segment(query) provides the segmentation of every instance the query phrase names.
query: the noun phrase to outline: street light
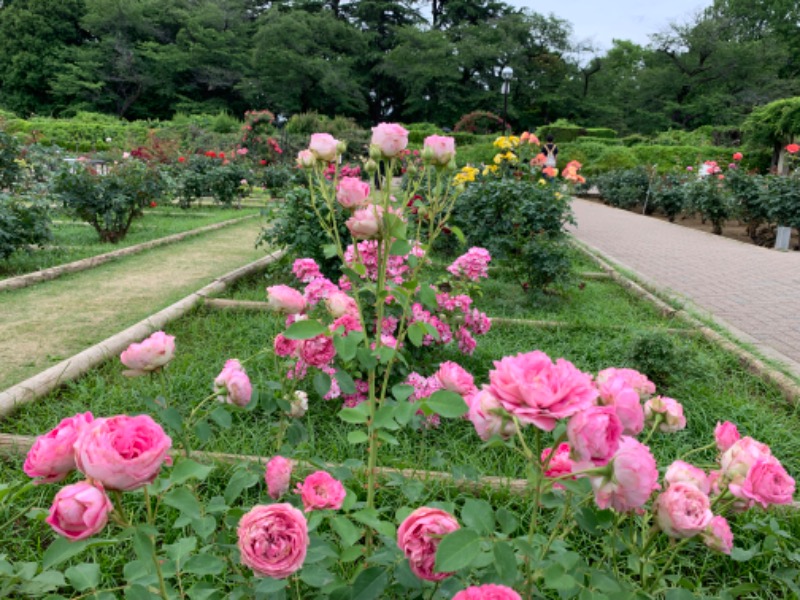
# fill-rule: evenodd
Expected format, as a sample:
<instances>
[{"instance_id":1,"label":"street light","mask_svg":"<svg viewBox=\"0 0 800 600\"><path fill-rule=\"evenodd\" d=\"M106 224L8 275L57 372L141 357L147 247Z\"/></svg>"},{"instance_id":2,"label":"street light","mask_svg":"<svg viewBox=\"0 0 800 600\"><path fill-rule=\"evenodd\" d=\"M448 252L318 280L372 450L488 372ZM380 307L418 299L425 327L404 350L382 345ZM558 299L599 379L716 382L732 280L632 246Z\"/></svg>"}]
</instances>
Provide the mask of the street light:
<instances>
[{"instance_id":1,"label":"street light","mask_svg":"<svg viewBox=\"0 0 800 600\"><path fill-rule=\"evenodd\" d=\"M510 82L513 77L513 69L509 66L505 66L501 71L501 76L503 80L502 89L502 93L504 97L504 114L503 119L504 129L503 134L506 134L508 127L507 111L508 97L510 90Z\"/></svg>"}]
</instances>

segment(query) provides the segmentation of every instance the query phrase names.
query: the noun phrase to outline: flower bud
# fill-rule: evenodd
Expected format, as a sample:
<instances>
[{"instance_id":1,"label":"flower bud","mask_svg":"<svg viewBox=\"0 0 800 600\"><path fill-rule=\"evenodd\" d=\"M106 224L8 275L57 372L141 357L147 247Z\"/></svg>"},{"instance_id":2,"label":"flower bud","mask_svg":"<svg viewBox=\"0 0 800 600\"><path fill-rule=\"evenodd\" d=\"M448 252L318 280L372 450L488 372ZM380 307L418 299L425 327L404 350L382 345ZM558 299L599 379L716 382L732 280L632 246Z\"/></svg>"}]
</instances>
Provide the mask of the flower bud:
<instances>
[{"instance_id":1,"label":"flower bud","mask_svg":"<svg viewBox=\"0 0 800 600\"><path fill-rule=\"evenodd\" d=\"M372 174L376 173L378 169L378 165L376 161L371 158L365 163L365 170L368 174Z\"/></svg>"},{"instance_id":2,"label":"flower bud","mask_svg":"<svg viewBox=\"0 0 800 600\"><path fill-rule=\"evenodd\" d=\"M409 164L406 169L406 174L410 176L412 176L416 175L417 171L417 167L413 164Z\"/></svg>"},{"instance_id":3,"label":"flower bud","mask_svg":"<svg viewBox=\"0 0 800 600\"><path fill-rule=\"evenodd\" d=\"M425 146L422 151L421 156L422 160L428 163L432 162L436 156L434 150L429 146Z\"/></svg>"},{"instance_id":4,"label":"flower bud","mask_svg":"<svg viewBox=\"0 0 800 600\"><path fill-rule=\"evenodd\" d=\"M380 147L372 143L369 148L369 155L371 160L377 161L382 158L382 153Z\"/></svg>"},{"instance_id":5,"label":"flower bud","mask_svg":"<svg viewBox=\"0 0 800 600\"><path fill-rule=\"evenodd\" d=\"M346 142L342 141L338 141L337 145L336 146L336 150L338 155L342 155L346 152L347 148L347 146Z\"/></svg>"},{"instance_id":6,"label":"flower bud","mask_svg":"<svg viewBox=\"0 0 800 600\"><path fill-rule=\"evenodd\" d=\"M456 171L458 168L454 157L453 159L449 160L451 161L447 164L446 169L449 171Z\"/></svg>"}]
</instances>

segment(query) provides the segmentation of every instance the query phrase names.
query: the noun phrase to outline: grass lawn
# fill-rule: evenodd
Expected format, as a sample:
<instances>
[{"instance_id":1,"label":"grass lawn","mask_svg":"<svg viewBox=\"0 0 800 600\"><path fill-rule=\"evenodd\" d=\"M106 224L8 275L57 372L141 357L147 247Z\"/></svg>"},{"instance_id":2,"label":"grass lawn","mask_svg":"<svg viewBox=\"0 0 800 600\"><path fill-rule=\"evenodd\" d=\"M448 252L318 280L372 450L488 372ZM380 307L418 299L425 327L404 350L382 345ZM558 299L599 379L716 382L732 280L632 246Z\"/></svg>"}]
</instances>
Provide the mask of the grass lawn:
<instances>
[{"instance_id":1,"label":"grass lawn","mask_svg":"<svg viewBox=\"0 0 800 600\"><path fill-rule=\"evenodd\" d=\"M182 210L175 206L160 206L155 208L146 209L143 217L134 220L124 240L117 244L109 244L100 242L94 229L83 222L55 217L56 223L52 225L53 241L44 248L17 252L4 261L0 261L0 279L19 275L63 264L101 254L216 223L258 213L258 209L252 208L235 209L216 206L203 206Z\"/></svg>"},{"instance_id":2,"label":"grass lawn","mask_svg":"<svg viewBox=\"0 0 800 600\"><path fill-rule=\"evenodd\" d=\"M684 432L655 435L649 445L662 469L688 451L712 442L716 421L737 422L740 432L769 444L791 475L800 475L800 413L784 401L779 390L742 370L735 358L699 338L668 331L681 325L662 318L656 311L608 280L586 280L559 295L525 295L500 272L483 285L484 294L475 304L489 315L568 322L564 327L539 328L515 324L495 324L471 357L463 357L452 347L414 354L409 368L431 376L442 360L457 360L475 376L476 384L485 383L494 359L539 348L554 358L564 356L583 371L594 372L609 366L636 368L648 374L661 392L682 402L689 423ZM282 319L263 313L228 312L200 309L166 328L176 338L177 352L164 375L127 380L118 361L110 361L53 394L19 410L0 425L2 433L38 435L55 426L61 418L90 409L96 416L147 411L148 403L159 395L185 415L210 393L212 381L228 358L248 359L246 368L256 388L264 391L277 376L272 352L260 353L284 327ZM739 598L785 598L794 593L800 560L796 545L800 534L800 515L792 509L741 514L731 519L739 553L733 558L712 554L696 543L678 557L681 576L674 580L695 593L715 598L721 589L740 590ZM267 457L279 452L311 460L358 465L364 458L363 446L349 445L346 435L355 428L338 420L339 400L324 401L315 393L310 377L305 383L311 408L304 419L305 429L279 443L271 418L259 409L235 412L229 427L213 426L216 434L202 449ZM446 471L461 479L476 479L487 474L526 478L525 460L506 447L481 444L468 420L443 420L440 428L396 431L399 444L382 447L381 465ZM426 484L395 477L378 490L378 505L391 507L385 518L396 522L394 512L436 502L453 509L473 494L442 484ZM19 517L0 530L0 547L17 561L36 561L53 535L41 521ZM566 541L588 558L630 578L624 557L602 555L595 535L577 527ZM484 493L496 510L503 507L520 516L526 531L527 501L502 491ZM109 573L122 568L131 551L93 549L93 554L103 565L104 583L114 584ZM226 493L233 467L220 465L201 491L207 497ZM264 277L244 281L228 295L233 298L264 300ZM20 457L4 459L0 483L22 480ZM46 508L55 489L44 485L27 493L24 500ZM265 500L264 485L253 485L237 500L244 508ZM350 489L357 490L362 481L350 469L334 470ZM712 469L715 453L709 449L691 459L700 466ZM576 259L575 272L596 270L583 259ZM657 542L662 553L670 553L669 541L662 535ZM542 590L543 597L560 597L556 590ZM0 503L0 520L9 520L10 508L4 516ZM525 430L529 443L533 443L533 430ZM347 575L348 564L336 565ZM179 534L168 530L168 541ZM262 467L250 468L261 477ZM613 535L609 528L598 535Z\"/></svg>"}]
</instances>

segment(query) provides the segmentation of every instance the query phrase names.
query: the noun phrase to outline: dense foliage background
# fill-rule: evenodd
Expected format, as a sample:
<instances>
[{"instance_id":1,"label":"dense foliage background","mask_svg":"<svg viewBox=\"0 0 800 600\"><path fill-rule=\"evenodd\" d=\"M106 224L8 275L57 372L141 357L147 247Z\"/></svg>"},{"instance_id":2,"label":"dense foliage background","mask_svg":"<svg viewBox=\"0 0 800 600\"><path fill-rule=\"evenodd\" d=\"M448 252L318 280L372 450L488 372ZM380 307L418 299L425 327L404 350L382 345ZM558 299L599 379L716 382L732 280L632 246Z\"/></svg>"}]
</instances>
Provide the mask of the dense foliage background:
<instances>
[{"instance_id":1,"label":"dense foliage background","mask_svg":"<svg viewBox=\"0 0 800 600\"><path fill-rule=\"evenodd\" d=\"M71 116L80 111L102 112L128 118L170 118L174 113L225 112L239 116L248 108L265 107L285 115L315 110L322 114L347 116L363 124L389 119L406 122L424 121L451 128L463 114L482 109L502 114L500 68L509 64L515 72L509 99L509 118L517 130L565 118L584 124L612 128L622 134L740 123L753 107L800 93L800 6L792 0L720 0L688 23L673 25L669 32L652 36L646 47L620 39L604 54L573 42L570 23L491 0L296 0L267 2L256 0L5 0L0 1L0 107L26 117L37 115Z\"/></svg>"}]
</instances>

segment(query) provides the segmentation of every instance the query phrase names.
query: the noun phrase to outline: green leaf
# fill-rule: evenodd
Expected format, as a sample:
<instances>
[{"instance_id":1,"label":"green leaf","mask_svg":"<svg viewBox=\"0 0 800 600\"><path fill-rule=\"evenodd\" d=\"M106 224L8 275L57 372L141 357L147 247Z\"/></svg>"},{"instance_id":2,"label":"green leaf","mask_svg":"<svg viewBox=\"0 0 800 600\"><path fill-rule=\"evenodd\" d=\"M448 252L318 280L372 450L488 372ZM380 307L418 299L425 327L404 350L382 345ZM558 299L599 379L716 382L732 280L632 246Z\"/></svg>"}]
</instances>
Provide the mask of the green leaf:
<instances>
[{"instance_id":1,"label":"green leaf","mask_svg":"<svg viewBox=\"0 0 800 600\"><path fill-rule=\"evenodd\" d=\"M213 431L210 426L206 420L199 420L195 426L195 432L199 440L203 443L208 442L213 436Z\"/></svg>"},{"instance_id":2,"label":"green leaf","mask_svg":"<svg viewBox=\"0 0 800 600\"><path fill-rule=\"evenodd\" d=\"M347 434L347 440L349 444L355 445L365 443L370 439L367 433L361 430L355 430L357 431L352 431Z\"/></svg>"},{"instance_id":3,"label":"green leaf","mask_svg":"<svg viewBox=\"0 0 800 600\"><path fill-rule=\"evenodd\" d=\"M287 339L294 340L303 340L310 339L327 332L327 328L321 323L315 320L305 319L306 320L297 321L291 324L287 330L283 334Z\"/></svg>"},{"instance_id":4,"label":"green leaf","mask_svg":"<svg viewBox=\"0 0 800 600\"><path fill-rule=\"evenodd\" d=\"M337 248L335 244L326 244L322 246L323 253L326 258L332 258L337 256L338 252Z\"/></svg>"},{"instance_id":5,"label":"green leaf","mask_svg":"<svg viewBox=\"0 0 800 600\"><path fill-rule=\"evenodd\" d=\"M464 245L466 242L465 234L463 232L458 226L448 224L448 227L451 231L456 237L461 245Z\"/></svg>"},{"instance_id":6,"label":"green leaf","mask_svg":"<svg viewBox=\"0 0 800 600\"><path fill-rule=\"evenodd\" d=\"M347 362L352 360L355 358L358 347L361 340L361 336L355 334L358 332L351 332L347 335L334 335L334 344L338 357L343 361Z\"/></svg>"},{"instance_id":7,"label":"green leaf","mask_svg":"<svg viewBox=\"0 0 800 600\"><path fill-rule=\"evenodd\" d=\"M142 585L137 583L138 584L133 584L125 590L125 598L129 600L158 600L159 596L150 592L147 588Z\"/></svg>"},{"instance_id":8,"label":"green leaf","mask_svg":"<svg viewBox=\"0 0 800 600\"><path fill-rule=\"evenodd\" d=\"M666 590L665 597L664 595L665 600L695 600L696 598L695 594L686 589L682 588L673 588Z\"/></svg>"},{"instance_id":9,"label":"green leaf","mask_svg":"<svg viewBox=\"0 0 800 600\"><path fill-rule=\"evenodd\" d=\"M58 537L47 549L44 553L42 569L47 570L52 567L57 565L80 553L89 546L90 542L88 540L72 541L62 537Z\"/></svg>"},{"instance_id":10,"label":"green leaf","mask_svg":"<svg viewBox=\"0 0 800 600\"><path fill-rule=\"evenodd\" d=\"M394 413L394 419L402 426L407 425L415 414L418 408L413 403L406 401L401 401L396 407Z\"/></svg>"},{"instance_id":11,"label":"green leaf","mask_svg":"<svg viewBox=\"0 0 800 600\"><path fill-rule=\"evenodd\" d=\"M239 469L234 472L229 481L224 493L225 501L230 505L239 497L244 490L254 486L261 480L260 476L254 472L243 469Z\"/></svg>"},{"instance_id":12,"label":"green leaf","mask_svg":"<svg viewBox=\"0 0 800 600\"><path fill-rule=\"evenodd\" d=\"M349 515L354 519L370 527L387 537L392 538L396 536L396 527L391 523L380 519L378 511L374 509L369 509L365 508Z\"/></svg>"},{"instance_id":13,"label":"green leaf","mask_svg":"<svg viewBox=\"0 0 800 600\"><path fill-rule=\"evenodd\" d=\"M396 238L399 240L405 240L407 237L407 224L397 215L390 213L384 213L384 229L386 236Z\"/></svg>"},{"instance_id":14,"label":"green leaf","mask_svg":"<svg viewBox=\"0 0 800 600\"><path fill-rule=\"evenodd\" d=\"M761 543L757 543L749 549L745 550L741 548L735 547L732 550L730 554L730 558L738 562L745 562L751 559L757 555L760 551Z\"/></svg>"},{"instance_id":15,"label":"green leaf","mask_svg":"<svg viewBox=\"0 0 800 600\"><path fill-rule=\"evenodd\" d=\"M424 336L426 332L423 323L418 321L410 325L407 330L407 336L411 342L414 346L419 347L422 345Z\"/></svg>"},{"instance_id":16,"label":"green leaf","mask_svg":"<svg viewBox=\"0 0 800 600\"><path fill-rule=\"evenodd\" d=\"M200 518L202 514L200 503L192 492L185 487L178 487L167 493L163 498L163 503L168 506L175 508L192 519Z\"/></svg>"},{"instance_id":17,"label":"green leaf","mask_svg":"<svg viewBox=\"0 0 800 600\"><path fill-rule=\"evenodd\" d=\"M396 404L389 404L387 403L380 407L376 412L373 424L374 428L381 428L391 430L396 430L400 427L394 419L394 416L397 406Z\"/></svg>"},{"instance_id":18,"label":"green leaf","mask_svg":"<svg viewBox=\"0 0 800 600\"><path fill-rule=\"evenodd\" d=\"M268 595L277 592L286 588L288 583L286 579L275 579L266 577L255 580L257 581L255 588L256 594L266 594Z\"/></svg>"},{"instance_id":19,"label":"green leaf","mask_svg":"<svg viewBox=\"0 0 800 600\"><path fill-rule=\"evenodd\" d=\"M330 520L330 524L341 540L343 548L347 548L355 545L363 536L363 529L357 527L345 516L338 515Z\"/></svg>"},{"instance_id":20,"label":"green leaf","mask_svg":"<svg viewBox=\"0 0 800 600\"><path fill-rule=\"evenodd\" d=\"M466 526L471 528L483 535L489 535L494 532L495 524L494 512L491 505L487 501L480 499L470 499L466 500L462 509L461 514L462 520Z\"/></svg>"},{"instance_id":21,"label":"green leaf","mask_svg":"<svg viewBox=\"0 0 800 600\"><path fill-rule=\"evenodd\" d=\"M315 390L319 396L324 398L325 394L326 396L330 390L331 384L331 380L330 376L326 372L318 371L315 375L313 379L313 385Z\"/></svg>"},{"instance_id":22,"label":"green leaf","mask_svg":"<svg viewBox=\"0 0 800 600\"><path fill-rule=\"evenodd\" d=\"M167 545L163 547L167 555L178 565L197 548L197 537L190 537L182 538L173 544Z\"/></svg>"},{"instance_id":23,"label":"green leaf","mask_svg":"<svg viewBox=\"0 0 800 600\"><path fill-rule=\"evenodd\" d=\"M494 565L499 577L504 584L512 587L517 577L517 565L516 556L510 545L506 542L502 541L494 542L493 549Z\"/></svg>"},{"instance_id":24,"label":"green leaf","mask_svg":"<svg viewBox=\"0 0 800 600\"><path fill-rule=\"evenodd\" d=\"M183 568L183 572L202 576L207 575L219 575L225 568L225 562L220 558L211 554L196 554L189 558Z\"/></svg>"},{"instance_id":25,"label":"green leaf","mask_svg":"<svg viewBox=\"0 0 800 600\"><path fill-rule=\"evenodd\" d=\"M196 479L203 482L214 468L214 465L203 465L193 460L184 458L185 459L178 459L176 463L169 473L170 481L176 484L181 484L190 479Z\"/></svg>"},{"instance_id":26,"label":"green leaf","mask_svg":"<svg viewBox=\"0 0 800 600\"><path fill-rule=\"evenodd\" d=\"M467 567L477 558L480 550L480 535L471 529L461 528L443 537L436 551L435 572L454 572Z\"/></svg>"},{"instance_id":27,"label":"green leaf","mask_svg":"<svg viewBox=\"0 0 800 600\"><path fill-rule=\"evenodd\" d=\"M447 418L455 418L460 417L467 413L469 409L463 398L457 393L447 390L438 390L431 395L425 402L430 409L435 413Z\"/></svg>"},{"instance_id":28,"label":"green leaf","mask_svg":"<svg viewBox=\"0 0 800 600\"><path fill-rule=\"evenodd\" d=\"M84 563L68 568L64 574L72 587L76 590L81 592L89 589L93 589L98 586L100 579L100 566L93 563Z\"/></svg>"},{"instance_id":29,"label":"green leaf","mask_svg":"<svg viewBox=\"0 0 800 600\"><path fill-rule=\"evenodd\" d=\"M161 422L162 422L177 432L181 432L183 428L182 421L182 416L180 412L173 407L168 407L162 410L161 410L158 416Z\"/></svg>"},{"instance_id":30,"label":"green leaf","mask_svg":"<svg viewBox=\"0 0 800 600\"><path fill-rule=\"evenodd\" d=\"M423 305L430 310L438 310L438 303L436 297L436 293L435 289L427 285L425 285L420 288L419 295L420 299Z\"/></svg>"},{"instance_id":31,"label":"green leaf","mask_svg":"<svg viewBox=\"0 0 800 600\"><path fill-rule=\"evenodd\" d=\"M220 406L211 412L209 416L216 423L223 429L227 429L231 427L232 423L232 417L228 409L223 406Z\"/></svg>"},{"instance_id":32,"label":"green leaf","mask_svg":"<svg viewBox=\"0 0 800 600\"><path fill-rule=\"evenodd\" d=\"M591 535L596 536L605 535L607 529L612 526L614 518L614 513L609 509L602 510L591 506L585 506L575 511L575 520L583 530Z\"/></svg>"},{"instance_id":33,"label":"green leaf","mask_svg":"<svg viewBox=\"0 0 800 600\"><path fill-rule=\"evenodd\" d=\"M375 368L378 364L378 360L372 353L369 349L361 345L357 350L356 355L358 359L359 364L364 371L368 371Z\"/></svg>"},{"instance_id":34,"label":"green leaf","mask_svg":"<svg viewBox=\"0 0 800 600\"><path fill-rule=\"evenodd\" d=\"M388 574L384 568L380 567L371 567L361 572L356 578L352 585L351 600L374 600L381 597L389 582Z\"/></svg>"},{"instance_id":35,"label":"green leaf","mask_svg":"<svg viewBox=\"0 0 800 600\"><path fill-rule=\"evenodd\" d=\"M353 408L344 408L339 411L338 416L342 421L353 424L365 424L368 420L367 407L365 402Z\"/></svg>"},{"instance_id":36,"label":"green leaf","mask_svg":"<svg viewBox=\"0 0 800 600\"><path fill-rule=\"evenodd\" d=\"M406 240L396 239L392 244L389 251L389 254L395 256L404 256L408 254L412 249L412 244Z\"/></svg>"},{"instance_id":37,"label":"green leaf","mask_svg":"<svg viewBox=\"0 0 800 600\"><path fill-rule=\"evenodd\" d=\"M393 397L400 402L406 400L412 395L414 391L414 387L410 385L404 384L396 384L391 389Z\"/></svg>"},{"instance_id":38,"label":"green leaf","mask_svg":"<svg viewBox=\"0 0 800 600\"><path fill-rule=\"evenodd\" d=\"M346 372L341 369L337 369L334 375L339 385L341 392L345 394L356 394L356 388L355 383L352 377Z\"/></svg>"},{"instance_id":39,"label":"green leaf","mask_svg":"<svg viewBox=\"0 0 800 600\"><path fill-rule=\"evenodd\" d=\"M378 438L383 441L391 445L399 445L399 440L394 436L385 430L379 430L377 433Z\"/></svg>"}]
</instances>

